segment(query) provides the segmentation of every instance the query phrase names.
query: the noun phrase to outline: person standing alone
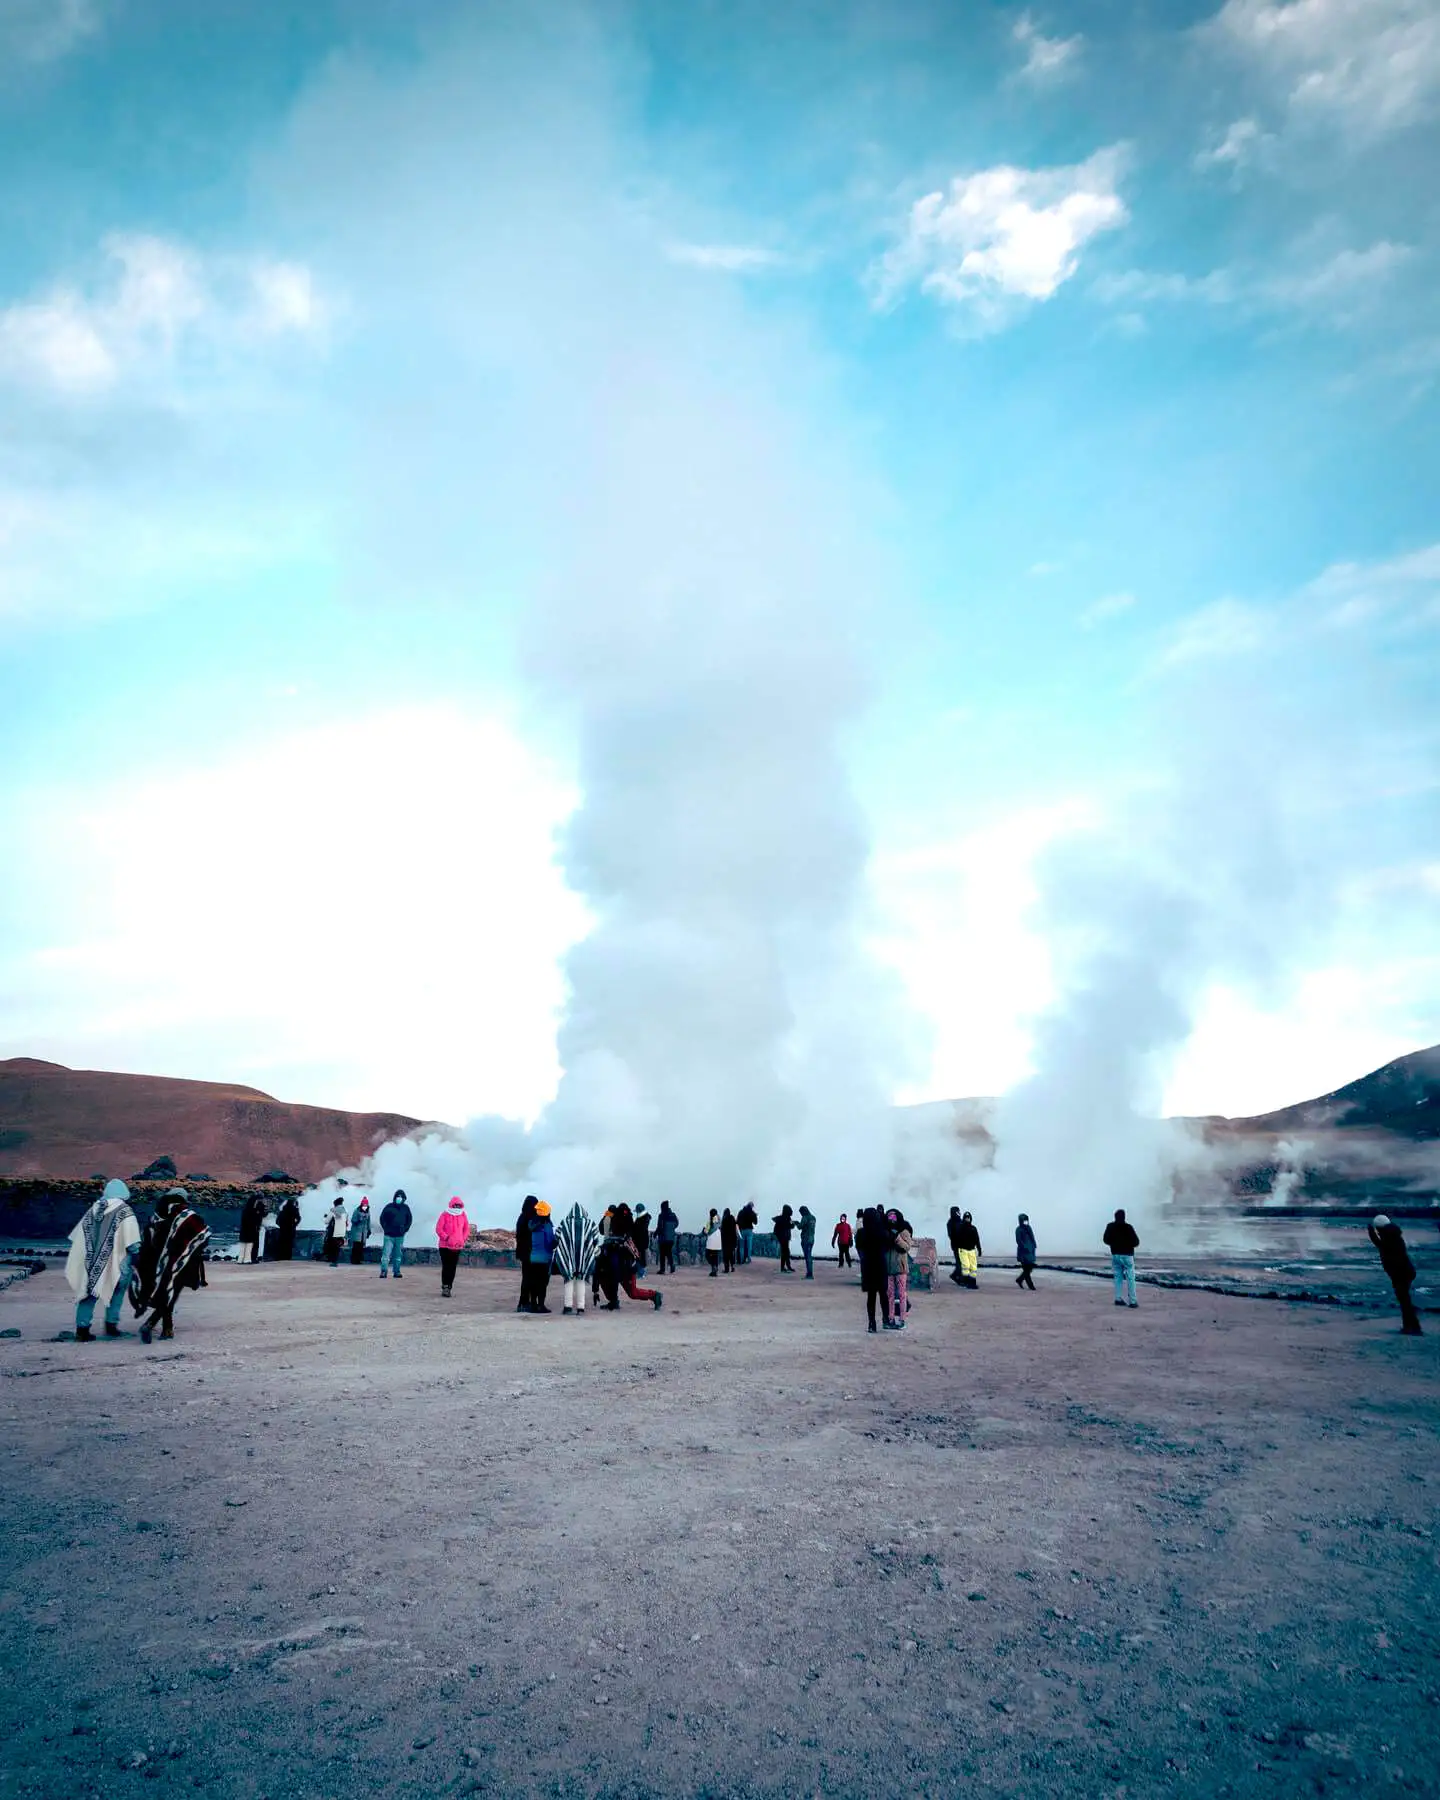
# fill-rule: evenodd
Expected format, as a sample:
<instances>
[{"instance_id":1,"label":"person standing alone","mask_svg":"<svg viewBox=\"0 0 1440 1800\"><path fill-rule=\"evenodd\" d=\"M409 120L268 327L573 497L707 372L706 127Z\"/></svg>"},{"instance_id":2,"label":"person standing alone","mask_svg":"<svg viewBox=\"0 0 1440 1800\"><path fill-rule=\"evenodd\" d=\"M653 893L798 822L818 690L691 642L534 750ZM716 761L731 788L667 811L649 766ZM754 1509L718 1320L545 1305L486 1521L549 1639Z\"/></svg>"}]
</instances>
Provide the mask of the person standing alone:
<instances>
[{"instance_id":1,"label":"person standing alone","mask_svg":"<svg viewBox=\"0 0 1440 1800\"><path fill-rule=\"evenodd\" d=\"M1411 1288L1416 1277L1416 1270L1409 1256L1402 1230L1383 1214L1378 1214L1367 1228L1369 1238L1379 1253L1383 1269L1391 1281L1402 1316L1402 1335L1423 1335L1418 1315L1411 1296Z\"/></svg>"},{"instance_id":2,"label":"person standing alone","mask_svg":"<svg viewBox=\"0 0 1440 1800\"><path fill-rule=\"evenodd\" d=\"M806 1271L805 1279L814 1280L813 1260L817 1223L814 1213L806 1205L802 1204L799 1213L801 1249Z\"/></svg>"},{"instance_id":3,"label":"person standing alone","mask_svg":"<svg viewBox=\"0 0 1440 1800\"><path fill-rule=\"evenodd\" d=\"M1134 1255L1139 1246L1138 1234L1126 1219L1125 1209L1116 1209L1113 1220L1108 1224L1103 1235L1103 1241L1111 1252L1115 1292L1114 1304L1137 1307L1134 1265Z\"/></svg>"},{"instance_id":4,"label":"person standing alone","mask_svg":"<svg viewBox=\"0 0 1440 1800\"><path fill-rule=\"evenodd\" d=\"M385 1279L391 1271L397 1280L402 1278L402 1269L404 1240L413 1222L413 1216L404 1190L395 1190L390 1201L381 1211L379 1223L383 1234L380 1273L380 1279Z\"/></svg>"},{"instance_id":5,"label":"person standing alone","mask_svg":"<svg viewBox=\"0 0 1440 1800\"><path fill-rule=\"evenodd\" d=\"M448 1208L437 1221L436 1228L441 1267L442 1297L451 1297L454 1280L458 1269L461 1250L468 1239L470 1228L462 1200L456 1195L450 1200Z\"/></svg>"},{"instance_id":6,"label":"person standing alone","mask_svg":"<svg viewBox=\"0 0 1440 1800\"><path fill-rule=\"evenodd\" d=\"M832 1246L837 1249L838 1268L854 1266L851 1251L854 1235L846 1213L842 1214L832 1233Z\"/></svg>"},{"instance_id":7,"label":"person standing alone","mask_svg":"<svg viewBox=\"0 0 1440 1800\"><path fill-rule=\"evenodd\" d=\"M1020 1273L1016 1280L1016 1286L1035 1291L1032 1275L1037 1259L1036 1239L1027 1214L1020 1213L1015 1234L1017 1261L1020 1267Z\"/></svg>"}]
</instances>

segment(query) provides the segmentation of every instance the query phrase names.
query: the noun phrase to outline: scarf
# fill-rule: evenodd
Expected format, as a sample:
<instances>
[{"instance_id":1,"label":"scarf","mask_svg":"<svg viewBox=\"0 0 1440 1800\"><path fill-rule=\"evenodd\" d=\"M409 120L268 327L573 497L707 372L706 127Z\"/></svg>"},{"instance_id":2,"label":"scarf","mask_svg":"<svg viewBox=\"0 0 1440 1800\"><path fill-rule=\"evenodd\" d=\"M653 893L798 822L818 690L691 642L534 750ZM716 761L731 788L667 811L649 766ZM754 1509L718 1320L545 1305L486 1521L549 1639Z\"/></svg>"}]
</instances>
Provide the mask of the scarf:
<instances>
[{"instance_id":1,"label":"scarf","mask_svg":"<svg viewBox=\"0 0 1440 1800\"><path fill-rule=\"evenodd\" d=\"M149 1309L164 1314L172 1310L181 1287L198 1287L204 1251L211 1233L199 1215L181 1202L168 1207L164 1199L145 1229L137 1255L130 1291L131 1302L137 1315Z\"/></svg>"},{"instance_id":2,"label":"scarf","mask_svg":"<svg viewBox=\"0 0 1440 1800\"><path fill-rule=\"evenodd\" d=\"M66 1265L66 1277L77 1299L95 1298L107 1303L117 1285L130 1250L140 1242L140 1229L135 1215L128 1203L128 1188L117 1181L109 1183L102 1197L92 1204L70 1235L71 1247Z\"/></svg>"},{"instance_id":3,"label":"scarf","mask_svg":"<svg viewBox=\"0 0 1440 1800\"><path fill-rule=\"evenodd\" d=\"M599 1250L600 1238L597 1229L578 1202L561 1223L556 1233L554 1249L554 1264L564 1279L586 1280L592 1273Z\"/></svg>"}]
</instances>

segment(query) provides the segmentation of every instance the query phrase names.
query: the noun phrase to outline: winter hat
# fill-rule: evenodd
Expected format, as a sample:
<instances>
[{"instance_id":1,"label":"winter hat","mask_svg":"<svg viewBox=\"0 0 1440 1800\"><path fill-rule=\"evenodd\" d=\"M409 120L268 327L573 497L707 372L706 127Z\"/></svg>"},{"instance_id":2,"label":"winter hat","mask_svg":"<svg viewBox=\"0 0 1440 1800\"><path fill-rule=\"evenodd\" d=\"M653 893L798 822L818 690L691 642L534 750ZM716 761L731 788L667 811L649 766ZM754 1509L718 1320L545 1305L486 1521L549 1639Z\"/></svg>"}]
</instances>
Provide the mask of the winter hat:
<instances>
[{"instance_id":1,"label":"winter hat","mask_svg":"<svg viewBox=\"0 0 1440 1800\"><path fill-rule=\"evenodd\" d=\"M538 1201L535 1208L536 1216L542 1219L550 1217L551 1210L548 1204L542 1201Z\"/></svg>"},{"instance_id":2,"label":"winter hat","mask_svg":"<svg viewBox=\"0 0 1440 1800\"><path fill-rule=\"evenodd\" d=\"M1374 1227L1379 1228L1387 1227L1391 1225L1391 1221L1387 1215L1379 1214L1374 1217L1373 1222Z\"/></svg>"},{"instance_id":3,"label":"winter hat","mask_svg":"<svg viewBox=\"0 0 1440 1800\"><path fill-rule=\"evenodd\" d=\"M368 1200L368 1196L362 1196L359 1205L359 1209L368 1209L369 1202Z\"/></svg>"},{"instance_id":4,"label":"winter hat","mask_svg":"<svg viewBox=\"0 0 1440 1800\"><path fill-rule=\"evenodd\" d=\"M106 1184L100 1198L105 1201L127 1201L130 1197L130 1191L127 1184L123 1180L117 1179L111 1179Z\"/></svg>"},{"instance_id":5,"label":"winter hat","mask_svg":"<svg viewBox=\"0 0 1440 1800\"><path fill-rule=\"evenodd\" d=\"M178 1199L182 1201L188 1201L188 1192L186 1188L176 1185L166 1190L161 1198L168 1199Z\"/></svg>"}]
</instances>

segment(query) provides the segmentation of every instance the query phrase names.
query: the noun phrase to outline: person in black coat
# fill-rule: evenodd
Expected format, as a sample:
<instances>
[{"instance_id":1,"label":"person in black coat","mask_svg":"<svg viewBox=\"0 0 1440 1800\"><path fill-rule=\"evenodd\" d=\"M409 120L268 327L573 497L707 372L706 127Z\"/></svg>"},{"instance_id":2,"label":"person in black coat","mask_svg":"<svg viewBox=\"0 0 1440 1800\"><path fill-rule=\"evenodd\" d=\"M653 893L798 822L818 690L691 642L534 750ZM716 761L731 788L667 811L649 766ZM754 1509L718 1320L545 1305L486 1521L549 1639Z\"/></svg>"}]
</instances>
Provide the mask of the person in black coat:
<instances>
[{"instance_id":1,"label":"person in black coat","mask_svg":"<svg viewBox=\"0 0 1440 1800\"><path fill-rule=\"evenodd\" d=\"M858 1258L862 1290L865 1294L869 1332L877 1333L876 1308L878 1300L883 1314L888 1275L886 1258L891 1242L891 1233L880 1208L864 1209L855 1238L855 1246Z\"/></svg>"},{"instance_id":2,"label":"person in black coat","mask_svg":"<svg viewBox=\"0 0 1440 1800\"><path fill-rule=\"evenodd\" d=\"M1134 1255L1139 1246L1138 1234L1126 1218L1125 1209L1116 1210L1113 1220L1107 1226L1103 1235L1103 1241L1111 1253L1116 1305L1137 1306L1134 1269Z\"/></svg>"},{"instance_id":3,"label":"person in black coat","mask_svg":"<svg viewBox=\"0 0 1440 1800\"><path fill-rule=\"evenodd\" d=\"M721 1249L724 1273L733 1272L736 1262L739 1233L737 1221L731 1209L726 1207L720 1219Z\"/></svg>"},{"instance_id":4,"label":"person in black coat","mask_svg":"<svg viewBox=\"0 0 1440 1800\"><path fill-rule=\"evenodd\" d=\"M791 1207L787 1204L782 1209L781 1213L773 1218L773 1229L779 1248L780 1272L794 1272L790 1252L790 1245L795 1223Z\"/></svg>"},{"instance_id":5,"label":"person in black coat","mask_svg":"<svg viewBox=\"0 0 1440 1800\"><path fill-rule=\"evenodd\" d=\"M531 1245L532 1225L538 1200L536 1196L526 1195L515 1226L515 1254L521 1270L521 1286L516 1312L531 1312L533 1280L529 1258Z\"/></svg>"},{"instance_id":6,"label":"person in black coat","mask_svg":"<svg viewBox=\"0 0 1440 1800\"><path fill-rule=\"evenodd\" d=\"M1370 1240L1379 1253L1382 1267L1391 1281L1402 1316L1402 1333L1406 1335L1423 1335L1417 1311L1411 1297L1411 1289L1416 1277L1416 1270L1409 1256L1403 1233L1386 1215L1378 1214L1367 1229Z\"/></svg>"},{"instance_id":7,"label":"person in black coat","mask_svg":"<svg viewBox=\"0 0 1440 1800\"><path fill-rule=\"evenodd\" d=\"M302 1217L302 1210L296 1196L290 1195L282 1202L277 1213L276 1225L275 1254L277 1260L293 1260L296 1236Z\"/></svg>"}]
</instances>

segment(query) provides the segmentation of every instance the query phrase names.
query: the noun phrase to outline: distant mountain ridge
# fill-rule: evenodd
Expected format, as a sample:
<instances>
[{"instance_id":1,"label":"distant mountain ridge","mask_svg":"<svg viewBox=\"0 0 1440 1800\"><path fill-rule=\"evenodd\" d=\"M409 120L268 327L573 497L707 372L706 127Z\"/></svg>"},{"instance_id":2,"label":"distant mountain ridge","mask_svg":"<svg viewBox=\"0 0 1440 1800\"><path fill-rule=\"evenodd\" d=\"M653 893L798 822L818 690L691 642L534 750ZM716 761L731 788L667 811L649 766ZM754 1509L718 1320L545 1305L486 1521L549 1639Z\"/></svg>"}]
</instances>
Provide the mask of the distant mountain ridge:
<instances>
[{"instance_id":1,"label":"distant mountain ridge","mask_svg":"<svg viewBox=\"0 0 1440 1800\"><path fill-rule=\"evenodd\" d=\"M163 1154L172 1156L180 1173L202 1172L222 1181L249 1181L277 1167L306 1180L357 1163L385 1139L413 1132L423 1121L395 1113L355 1113L284 1102L245 1085L74 1069L56 1063L24 1057L0 1061L0 1176L86 1177L99 1173L129 1177Z\"/></svg>"},{"instance_id":2,"label":"distant mountain ridge","mask_svg":"<svg viewBox=\"0 0 1440 1800\"><path fill-rule=\"evenodd\" d=\"M1432 1046L1401 1057L1327 1095L1255 1117L1225 1121L1232 1129L1292 1133L1328 1129L1384 1131L1419 1141L1440 1138L1440 1046Z\"/></svg>"}]
</instances>

